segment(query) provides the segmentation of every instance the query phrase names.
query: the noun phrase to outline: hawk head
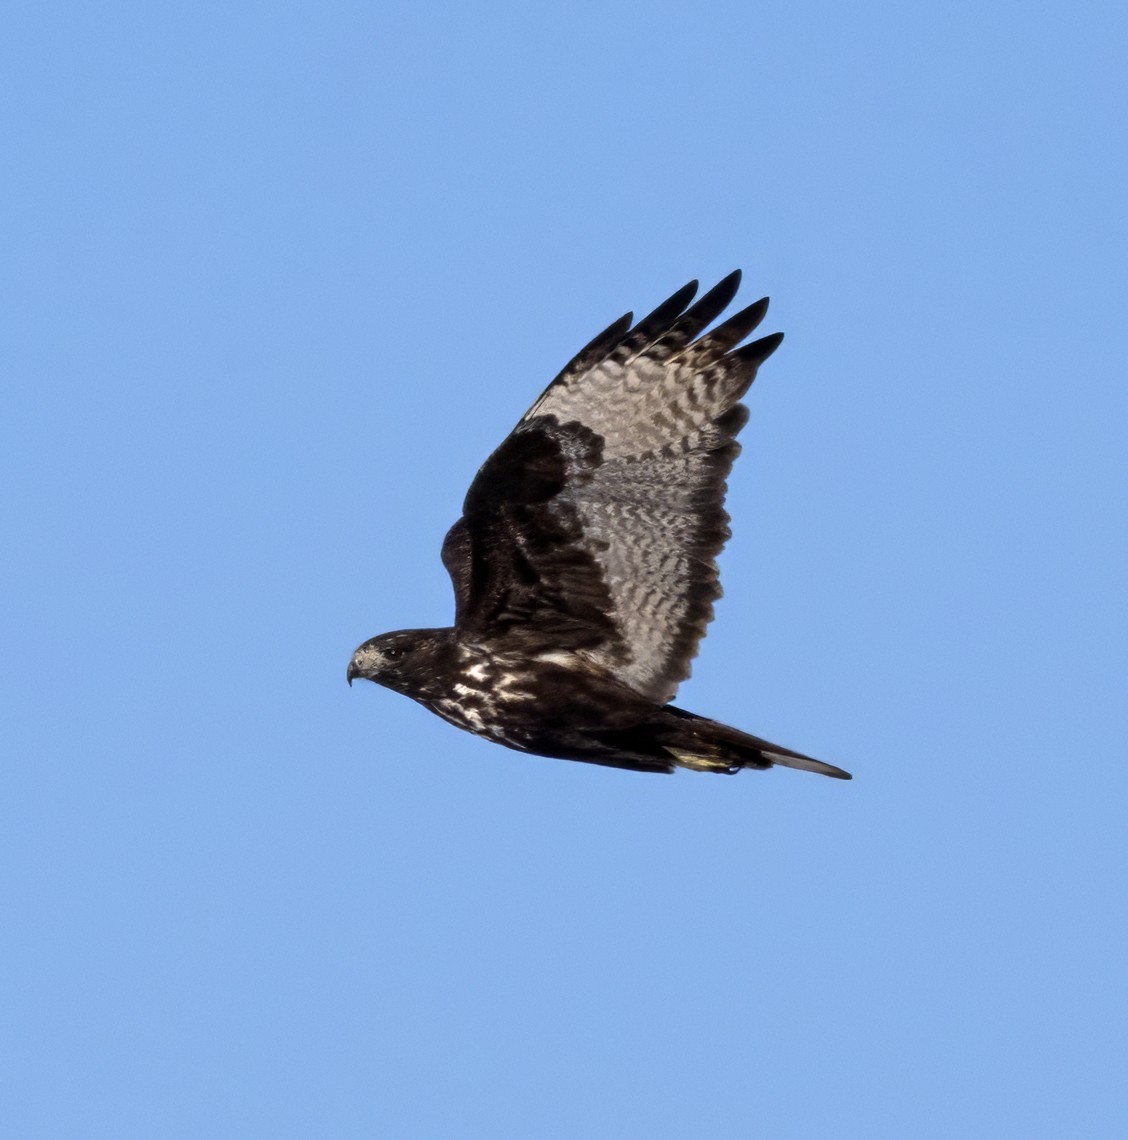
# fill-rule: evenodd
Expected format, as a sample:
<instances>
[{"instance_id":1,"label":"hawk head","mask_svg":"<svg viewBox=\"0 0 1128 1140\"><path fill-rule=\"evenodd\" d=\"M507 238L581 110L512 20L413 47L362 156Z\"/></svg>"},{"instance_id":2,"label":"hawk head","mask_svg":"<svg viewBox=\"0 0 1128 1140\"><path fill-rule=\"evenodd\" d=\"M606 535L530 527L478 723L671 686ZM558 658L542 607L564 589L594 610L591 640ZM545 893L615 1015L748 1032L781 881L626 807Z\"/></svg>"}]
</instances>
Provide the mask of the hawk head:
<instances>
[{"instance_id":1,"label":"hawk head","mask_svg":"<svg viewBox=\"0 0 1128 1140\"><path fill-rule=\"evenodd\" d=\"M347 669L346 676L349 686L357 678L369 680L418 699L425 694L433 677L438 660L449 643L449 629L394 631L369 639L357 648Z\"/></svg>"}]
</instances>

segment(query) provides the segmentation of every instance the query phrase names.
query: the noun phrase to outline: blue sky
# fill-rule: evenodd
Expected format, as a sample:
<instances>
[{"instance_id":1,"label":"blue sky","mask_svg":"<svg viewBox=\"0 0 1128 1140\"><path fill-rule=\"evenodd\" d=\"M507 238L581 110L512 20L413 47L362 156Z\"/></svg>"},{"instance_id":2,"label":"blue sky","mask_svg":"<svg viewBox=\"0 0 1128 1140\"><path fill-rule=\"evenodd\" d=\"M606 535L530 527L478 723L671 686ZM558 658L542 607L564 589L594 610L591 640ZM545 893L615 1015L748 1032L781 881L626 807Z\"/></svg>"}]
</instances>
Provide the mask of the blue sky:
<instances>
[{"instance_id":1,"label":"blue sky","mask_svg":"<svg viewBox=\"0 0 1128 1140\"><path fill-rule=\"evenodd\" d=\"M1126 629L1125 95L1123 6L829 4L317 5L24 5L3 35L2 446L4 790L0 800L0 1131L19 1137L1114 1137L1128 1120ZM437 550L477 467L572 352L624 310L645 311L694 276L711 283L738 265L788 340L758 379L729 500L735 535L721 562L726 596L680 703L852 769L852 785L791 772L653 778L512 754L454 730L393 693L343 682L353 646L383 629L448 622L452 602Z\"/></svg>"}]
</instances>

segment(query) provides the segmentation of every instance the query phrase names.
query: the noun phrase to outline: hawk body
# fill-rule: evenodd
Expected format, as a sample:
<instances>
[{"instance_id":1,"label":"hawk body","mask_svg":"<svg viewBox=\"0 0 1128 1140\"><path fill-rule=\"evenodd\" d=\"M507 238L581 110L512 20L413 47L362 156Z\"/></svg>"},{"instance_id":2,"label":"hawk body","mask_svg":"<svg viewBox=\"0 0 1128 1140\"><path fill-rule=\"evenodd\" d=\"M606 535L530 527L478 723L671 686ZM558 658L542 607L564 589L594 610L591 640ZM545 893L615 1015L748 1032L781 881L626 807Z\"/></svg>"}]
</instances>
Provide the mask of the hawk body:
<instances>
[{"instance_id":1,"label":"hawk body","mask_svg":"<svg viewBox=\"0 0 1128 1140\"><path fill-rule=\"evenodd\" d=\"M689 668L721 592L715 559L730 534L723 496L748 412L740 402L761 364L783 339L779 333L737 348L764 317L768 301L759 301L705 332L735 296L740 276L735 272L691 306L697 283L689 284L636 325L629 314L594 339L563 370L481 468L441 549L455 592L455 625L448 629L401 631L365 641L350 663L347 678L366 677L411 697L455 725L520 751L645 771L671 771L677 767L726 772L782 764L847 778L839 769L669 705Z\"/></svg>"}]
</instances>

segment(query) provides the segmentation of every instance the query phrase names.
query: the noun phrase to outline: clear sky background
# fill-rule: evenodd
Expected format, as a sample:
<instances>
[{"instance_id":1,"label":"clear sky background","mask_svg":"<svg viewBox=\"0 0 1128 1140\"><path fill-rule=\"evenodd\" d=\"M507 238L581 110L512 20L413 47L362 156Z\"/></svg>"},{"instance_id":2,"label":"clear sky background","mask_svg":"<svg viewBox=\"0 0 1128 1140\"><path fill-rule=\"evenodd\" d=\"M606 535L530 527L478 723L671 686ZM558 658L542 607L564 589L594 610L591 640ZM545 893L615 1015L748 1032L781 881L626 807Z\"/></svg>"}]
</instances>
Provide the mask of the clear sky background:
<instances>
[{"instance_id":1,"label":"clear sky background","mask_svg":"<svg viewBox=\"0 0 1128 1140\"><path fill-rule=\"evenodd\" d=\"M1122 4L493 4L229 3L34 4L10 13L0 47L5 103L2 148L2 776L0 813L0 1132L11 1137L1122 1137L1128 1127L1127 415L1127 18ZM456 731L405 699L343 677L354 645L387 628L448 623L453 607L438 548L477 467L576 348L629 307L643 312L695 276L708 285L738 265L788 340L758 379L729 501L736 533L721 562L727 594L680 703L852 769L852 785L794 772L652 777L521 756Z\"/></svg>"}]
</instances>

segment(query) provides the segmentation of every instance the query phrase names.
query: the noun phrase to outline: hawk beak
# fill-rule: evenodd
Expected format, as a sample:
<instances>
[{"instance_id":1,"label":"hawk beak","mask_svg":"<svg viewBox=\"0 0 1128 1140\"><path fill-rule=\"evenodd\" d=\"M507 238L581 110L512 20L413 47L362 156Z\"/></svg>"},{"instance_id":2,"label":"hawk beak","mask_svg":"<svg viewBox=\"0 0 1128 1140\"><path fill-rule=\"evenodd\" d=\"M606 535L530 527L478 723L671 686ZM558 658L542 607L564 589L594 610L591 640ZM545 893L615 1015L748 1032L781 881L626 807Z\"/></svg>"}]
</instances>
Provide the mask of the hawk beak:
<instances>
[{"instance_id":1,"label":"hawk beak","mask_svg":"<svg viewBox=\"0 0 1128 1140\"><path fill-rule=\"evenodd\" d=\"M358 676L359 672L354 662L350 661L346 674L346 678L349 686L351 687L354 678Z\"/></svg>"}]
</instances>

